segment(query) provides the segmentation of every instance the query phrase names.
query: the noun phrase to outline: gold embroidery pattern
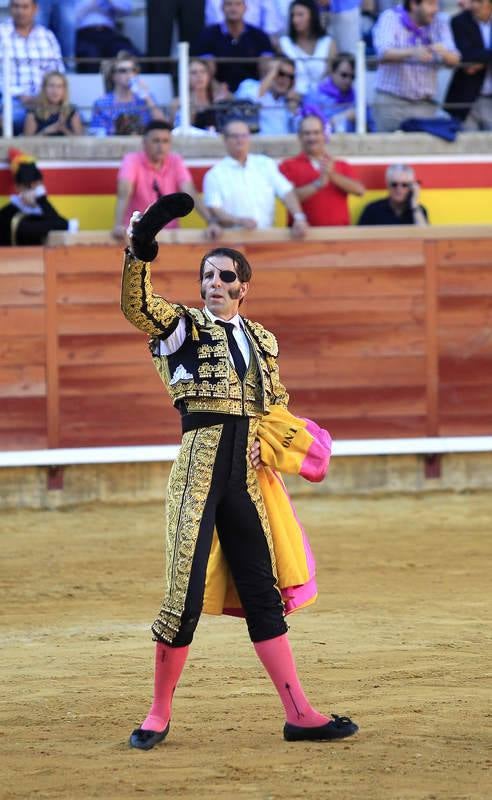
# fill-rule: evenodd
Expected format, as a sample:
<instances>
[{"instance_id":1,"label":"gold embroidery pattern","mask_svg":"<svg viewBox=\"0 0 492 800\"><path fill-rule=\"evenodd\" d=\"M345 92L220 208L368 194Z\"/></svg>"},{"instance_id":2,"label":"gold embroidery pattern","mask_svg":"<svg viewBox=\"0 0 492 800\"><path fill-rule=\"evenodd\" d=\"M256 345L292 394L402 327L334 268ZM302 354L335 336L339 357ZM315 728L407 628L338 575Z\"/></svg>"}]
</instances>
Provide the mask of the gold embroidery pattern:
<instances>
[{"instance_id":1,"label":"gold embroidery pattern","mask_svg":"<svg viewBox=\"0 0 492 800\"><path fill-rule=\"evenodd\" d=\"M243 320L252 334L256 339L261 347L267 354L275 357L278 356L278 344L276 338L273 333L264 328L260 323L251 321L247 319Z\"/></svg>"},{"instance_id":2,"label":"gold embroidery pattern","mask_svg":"<svg viewBox=\"0 0 492 800\"><path fill-rule=\"evenodd\" d=\"M186 312L183 307L171 303L153 292L150 264L141 261L127 253L124 262L122 282L121 308L125 317L137 328L152 335L162 334L175 320L180 318ZM144 280L142 288L142 276Z\"/></svg>"},{"instance_id":3,"label":"gold embroidery pattern","mask_svg":"<svg viewBox=\"0 0 492 800\"><path fill-rule=\"evenodd\" d=\"M184 609L191 571L193 557L204 508L210 488L215 460L222 431L222 424L187 432L183 436L182 445L170 473L167 498L166 569L166 587L164 600L158 616L152 626L152 630L159 638L171 643L179 629L181 617Z\"/></svg>"}]
</instances>

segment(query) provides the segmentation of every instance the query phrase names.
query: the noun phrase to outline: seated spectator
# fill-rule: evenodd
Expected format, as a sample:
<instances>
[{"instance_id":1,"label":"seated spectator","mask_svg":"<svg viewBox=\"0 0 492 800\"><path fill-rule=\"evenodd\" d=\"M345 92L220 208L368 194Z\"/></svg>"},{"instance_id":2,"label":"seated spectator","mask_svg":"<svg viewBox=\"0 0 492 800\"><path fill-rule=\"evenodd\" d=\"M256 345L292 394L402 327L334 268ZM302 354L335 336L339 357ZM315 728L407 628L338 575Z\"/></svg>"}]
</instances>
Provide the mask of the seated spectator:
<instances>
[{"instance_id":1,"label":"seated spectator","mask_svg":"<svg viewBox=\"0 0 492 800\"><path fill-rule=\"evenodd\" d=\"M84 128L78 111L74 105L70 104L69 99L68 81L64 74L55 71L44 74L40 93L33 109L27 113L24 124L24 135L62 136L79 135L84 134Z\"/></svg>"},{"instance_id":2,"label":"seated spectator","mask_svg":"<svg viewBox=\"0 0 492 800\"><path fill-rule=\"evenodd\" d=\"M46 189L43 183L43 177L33 158L17 150L11 149L9 155L14 180L15 192L10 197L9 203L0 209L0 246L40 245L44 243L49 232L55 230L78 231L78 220L68 220L60 216L48 200Z\"/></svg>"},{"instance_id":3,"label":"seated spectator","mask_svg":"<svg viewBox=\"0 0 492 800\"><path fill-rule=\"evenodd\" d=\"M205 207L194 186L191 175L182 158L178 154L171 152L172 140L172 129L170 123L157 120L149 123L144 132L141 151L128 153L124 156L118 175L115 221L112 233L114 238L121 241L126 238L126 230L133 212L144 210L163 195L184 191L193 197L196 210L208 225L206 233L208 238L215 238L220 232L220 228ZM165 227L174 228L178 226L178 220L176 218Z\"/></svg>"},{"instance_id":4,"label":"seated spectator","mask_svg":"<svg viewBox=\"0 0 492 800\"><path fill-rule=\"evenodd\" d=\"M233 119L224 128L224 140L227 156L212 167L204 176L204 201L211 214L224 227L243 228L249 230L268 228L274 225L275 198L279 197L293 217L293 235L304 236L306 229L306 222L292 185L279 171L273 159L263 155L250 154L250 132L245 122Z\"/></svg>"},{"instance_id":5,"label":"seated spectator","mask_svg":"<svg viewBox=\"0 0 492 800\"><path fill-rule=\"evenodd\" d=\"M344 161L334 160L327 147L328 141L323 122L318 116L308 115L299 124L299 135L301 150L300 154L285 160L280 164L280 171L295 185L297 196L310 226L342 226L350 224L348 201L348 194L362 196L365 192L365 186L356 179L354 169Z\"/></svg>"},{"instance_id":6,"label":"seated spectator","mask_svg":"<svg viewBox=\"0 0 492 800\"><path fill-rule=\"evenodd\" d=\"M191 58L189 66L190 118L190 124L196 128L214 130L218 128L216 104L232 97L225 84L220 84L213 79L210 61L204 59ZM174 98L171 107L171 117L174 127L179 127L181 123L180 104L179 98Z\"/></svg>"},{"instance_id":7,"label":"seated spectator","mask_svg":"<svg viewBox=\"0 0 492 800\"><path fill-rule=\"evenodd\" d=\"M304 113L312 113L322 118L325 122L329 122L334 132L354 132L356 128L356 98L353 83L355 76L355 60L350 53L339 52L333 60L331 75L320 83L317 90L306 94L303 101L303 107ZM374 125L369 107L366 112L368 129L373 131Z\"/></svg>"},{"instance_id":8,"label":"seated spectator","mask_svg":"<svg viewBox=\"0 0 492 800\"><path fill-rule=\"evenodd\" d=\"M136 59L132 54L122 51L108 64L103 65L103 71L107 93L101 98L95 101L90 122L90 131L99 135L125 135L137 133L142 133L146 125L152 120L164 120L164 115L145 85L142 81L138 79L139 67Z\"/></svg>"},{"instance_id":9,"label":"seated spectator","mask_svg":"<svg viewBox=\"0 0 492 800\"><path fill-rule=\"evenodd\" d=\"M259 29L244 22L244 16L246 8L244 0L223 0L224 24L206 27L192 49L193 54L206 58L237 58L250 59L273 55L273 48L269 37ZM241 82L248 78L258 79L258 69L256 63L244 62L236 63L217 63L215 77L221 83L226 83L231 92L235 92Z\"/></svg>"},{"instance_id":10,"label":"seated spectator","mask_svg":"<svg viewBox=\"0 0 492 800\"><path fill-rule=\"evenodd\" d=\"M76 2L67 2L67 0L38 0L38 13L37 20L39 24L51 30L54 34L60 46L62 54L67 66L72 70L74 67L75 45L75 38L76 34L75 21Z\"/></svg>"},{"instance_id":11,"label":"seated spectator","mask_svg":"<svg viewBox=\"0 0 492 800\"><path fill-rule=\"evenodd\" d=\"M413 225L424 226L428 224L428 218L427 209L418 203L420 190L413 168L407 165L397 164L388 166L385 177L388 190L388 196L368 204L363 210L357 225Z\"/></svg>"},{"instance_id":12,"label":"seated spectator","mask_svg":"<svg viewBox=\"0 0 492 800\"><path fill-rule=\"evenodd\" d=\"M32 0L10 0L10 19L0 24L0 42L3 52L7 41L12 53L11 64L11 81L10 86L12 97L14 134L21 134L27 110L33 107L40 90L43 76L46 72L56 70L60 72L65 71L59 45L53 33L35 22L37 11L37 3Z\"/></svg>"},{"instance_id":13,"label":"seated spectator","mask_svg":"<svg viewBox=\"0 0 492 800\"><path fill-rule=\"evenodd\" d=\"M387 9L380 17L374 29L374 46L380 61L376 75L376 87L373 111L377 130L384 132L395 131L406 118L434 118L439 110L435 100L437 85L437 70L442 66L454 66L460 61L460 55L454 44L448 22L438 11L438 0L404 0L404 6Z\"/></svg>"},{"instance_id":14,"label":"seated spectator","mask_svg":"<svg viewBox=\"0 0 492 800\"><path fill-rule=\"evenodd\" d=\"M467 66L462 67L455 72L448 90L446 98L447 110L455 117L463 122L462 129L467 131L480 130L492 130L492 0L472 0L470 9L466 10L452 18L451 25L455 42L461 54L463 62L468 62Z\"/></svg>"},{"instance_id":15,"label":"seated spectator","mask_svg":"<svg viewBox=\"0 0 492 800\"><path fill-rule=\"evenodd\" d=\"M244 22L255 27L260 29L272 38L286 32L286 26L281 9L277 7L275 0L247 0L246 9L244 16ZM205 9L205 24L209 26L224 23L224 15L222 7L222 0L206 0ZM287 0L287 5L291 1Z\"/></svg>"},{"instance_id":16,"label":"seated spectator","mask_svg":"<svg viewBox=\"0 0 492 800\"><path fill-rule=\"evenodd\" d=\"M289 15L289 27L288 34L279 38L279 47L283 54L293 60L296 66L296 78L295 89L302 95L315 90L322 79L330 71L330 64L336 52L336 47L333 39L325 34L321 26L317 6L314 0L295 0L290 4Z\"/></svg>"},{"instance_id":17,"label":"seated spectator","mask_svg":"<svg viewBox=\"0 0 492 800\"><path fill-rule=\"evenodd\" d=\"M132 12L132 0L76 0L76 58L95 59L77 64L77 72L86 73L98 72L100 60L115 57L121 50L137 57L141 54L130 40L119 31L117 26L120 18Z\"/></svg>"},{"instance_id":18,"label":"seated spectator","mask_svg":"<svg viewBox=\"0 0 492 800\"><path fill-rule=\"evenodd\" d=\"M269 62L265 75L262 80L247 79L240 84L235 94L235 98L249 100L260 105L259 118L259 133L265 135L280 135L294 132L296 128L297 113L300 105L301 97L294 88L295 80L295 64L290 58L282 57Z\"/></svg>"}]
</instances>

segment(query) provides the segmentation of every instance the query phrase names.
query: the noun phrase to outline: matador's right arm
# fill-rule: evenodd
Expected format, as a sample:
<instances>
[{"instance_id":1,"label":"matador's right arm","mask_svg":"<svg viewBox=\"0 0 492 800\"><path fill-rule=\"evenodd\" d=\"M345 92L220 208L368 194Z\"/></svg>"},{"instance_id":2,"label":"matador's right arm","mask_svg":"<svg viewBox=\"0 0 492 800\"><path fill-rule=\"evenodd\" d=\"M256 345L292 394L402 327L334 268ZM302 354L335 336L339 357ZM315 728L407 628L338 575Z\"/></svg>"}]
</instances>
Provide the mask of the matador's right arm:
<instances>
[{"instance_id":1,"label":"matador's right arm","mask_svg":"<svg viewBox=\"0 0 492 800\"><path fill-rule=\"evenodd\" d=\"M151 281L151 263L140 260L127 250L125 254L122 279L121 308L124 315L134 326L152 336L169 336L175 329L181 317L185 316L185 310L181 305L171 303L164 298L154 293Z\"/></svg>"},{"instance_id":2,"label":"matador's right arm","mask_svg":"<svg viewBox=\"0 0 492 800\"><path fill-rule=\"evenodd\" d=\"M158 247L155 237L159 230L172 220L189 214L193 208L193 199L185 193L176 193L161 197L141 215L137 213L132 216L129 230L131 249L127 249L123 268L121 306L124 315L134 326L152 336L169 336L175 329L186 312L185 308L177 304L173 304L154 293L151 281L151 270L150 263L157 255Z\"/></svg>"}]
</instances>

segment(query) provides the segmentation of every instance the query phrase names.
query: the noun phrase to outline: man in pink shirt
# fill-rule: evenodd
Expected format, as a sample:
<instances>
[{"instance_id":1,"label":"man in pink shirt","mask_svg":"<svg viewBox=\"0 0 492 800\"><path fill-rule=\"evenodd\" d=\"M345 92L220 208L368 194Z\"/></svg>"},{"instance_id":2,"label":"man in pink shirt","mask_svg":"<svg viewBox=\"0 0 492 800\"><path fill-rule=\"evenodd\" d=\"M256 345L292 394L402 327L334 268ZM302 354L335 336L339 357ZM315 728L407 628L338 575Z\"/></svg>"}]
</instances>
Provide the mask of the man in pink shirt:
<instances>
[{"instance_id":1,"label":"man in pink shirt","mask_svg":"<svg viewBox=\"0 0 492 800\"><path fill-rule=\"evenodd\" d=\"M215 238L221 233L221 228L215 221L210 211L205 207L194 186L191 175L182 158L178 154L171 152L172 128L170 124L164 121L153 120L146 126L143 136L143 147L141 151L128 153L123 159L118 175L115 221L112 236L122 242L126 237L126 230L133 212L138 211L142 212L161 196L177 192L186 192L193 197L197 211L207 224L206 238ZM170 228L177 227L177 220L173 220L165 227Z\"/></svg>"}]
</instances>

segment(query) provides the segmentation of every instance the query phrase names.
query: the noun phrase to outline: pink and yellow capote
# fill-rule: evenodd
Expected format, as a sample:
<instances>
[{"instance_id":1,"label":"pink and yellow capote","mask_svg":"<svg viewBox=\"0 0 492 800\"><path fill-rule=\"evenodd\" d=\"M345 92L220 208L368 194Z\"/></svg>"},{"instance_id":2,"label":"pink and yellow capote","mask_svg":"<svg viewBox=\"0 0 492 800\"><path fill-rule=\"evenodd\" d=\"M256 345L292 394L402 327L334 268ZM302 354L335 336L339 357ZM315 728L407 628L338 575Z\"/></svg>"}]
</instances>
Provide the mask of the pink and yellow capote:
<instances>
[{"instance_id":1,"label":"pink and yellow capote","mask_svg":"<svg viewBox=\"0 0 492 800\"><path fill-rule=\"evenodd\" d=\"M260 420L257 434L260 444L262 466L256 471L271 530L279 586L286 614L314 603L317 597L314 559L307 536L299 520L280 473L297 474L312 482L320 482L327 474L331 451L331 438L328 432L310 420L297 417L281 406L272 406L269 413ZM215 530L207 570L203 612L211 614L227 614L237 616L245 616Z\"/></svg>"}]
</instances>

